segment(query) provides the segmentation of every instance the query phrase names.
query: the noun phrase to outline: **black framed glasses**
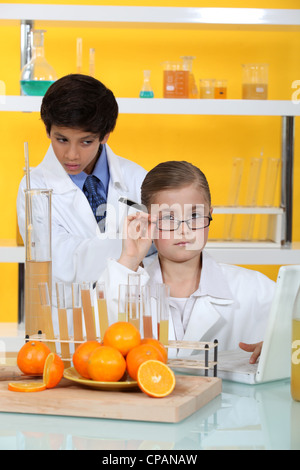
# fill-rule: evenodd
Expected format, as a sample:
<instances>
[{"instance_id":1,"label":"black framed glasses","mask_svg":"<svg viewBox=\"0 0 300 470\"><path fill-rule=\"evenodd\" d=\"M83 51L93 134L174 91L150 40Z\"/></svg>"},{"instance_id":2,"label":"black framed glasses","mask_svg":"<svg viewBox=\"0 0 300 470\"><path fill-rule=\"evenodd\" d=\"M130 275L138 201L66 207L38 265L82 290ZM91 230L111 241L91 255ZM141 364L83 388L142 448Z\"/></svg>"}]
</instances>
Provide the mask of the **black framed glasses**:
<instances>
[{"instance_id":1,"label":"black framed glasses","mask_svg":"<svg viewBox=\"0 0 300 470\"><path fill-rule=\"evenodd\" d=\"M179 220L173 217L173 216L169 214L160 217L157 219L156 224L157 229L161 231L174 231L178 230L182 223L186 223L190 231L191 230L197 230L207 228L213 219L210 213L209 216L201 216L197 214L186 220Z\"/></svg>"}]
</instances>

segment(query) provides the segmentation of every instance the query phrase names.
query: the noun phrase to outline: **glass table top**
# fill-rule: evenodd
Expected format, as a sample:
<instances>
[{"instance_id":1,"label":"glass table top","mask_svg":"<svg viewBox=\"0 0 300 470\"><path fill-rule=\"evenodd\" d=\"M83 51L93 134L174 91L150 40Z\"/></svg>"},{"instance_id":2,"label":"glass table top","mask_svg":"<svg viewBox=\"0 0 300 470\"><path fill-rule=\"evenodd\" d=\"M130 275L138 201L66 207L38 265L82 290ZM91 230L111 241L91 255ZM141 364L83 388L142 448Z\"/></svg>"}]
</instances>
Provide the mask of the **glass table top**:
<instances>
[{"instance_id":1,"label":"glass table top","mask_svg":"<svg viewBox=\"0 0 300 470\"><path fill-rule=\"evenodd\" d=\"M0 450L45 450L49 449L74 450L121 450L125 451L140 450L215 450L222 449L263 450L300 449L300 402L294 402L291 397L289 379L260 385L247 385L223 381L223 393L198 411L180 423L172 424L99 419L8 413L0 413Z\"/></svg>"}]
</instances>

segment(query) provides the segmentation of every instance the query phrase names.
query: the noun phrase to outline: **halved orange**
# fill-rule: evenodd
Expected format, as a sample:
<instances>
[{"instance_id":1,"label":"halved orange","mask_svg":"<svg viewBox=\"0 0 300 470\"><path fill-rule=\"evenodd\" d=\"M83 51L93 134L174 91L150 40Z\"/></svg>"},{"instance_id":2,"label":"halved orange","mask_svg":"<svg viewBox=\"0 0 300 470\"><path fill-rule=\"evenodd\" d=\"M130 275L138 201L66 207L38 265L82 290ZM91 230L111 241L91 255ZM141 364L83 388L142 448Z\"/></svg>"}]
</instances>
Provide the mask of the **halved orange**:
<instances>
[{"instance_id":1,"label":"halved orange","mask_svg":"<svg viewBox=\"0 0 300 470\"><path fill-rule=\"evenodd\" d=\"M46 385L42 382L12 382L8 384L8 390L18 392L37 392L42 391L46 389Z\"/></svg>"},{"instance_id":2,"label":"halved orange","mask_svg":"<svg viewBox=\"0 0 300 470\"><path fill-rule=\"evenodd\" d=\"M167 396L172 393L175 387L176 381L175 376L173 372L165 363L155 360L148 360L140 365L137 374L137 381L139 386L142 391L151 397L161 398Z\"/></svg>"},{"instance_id":3,"label":"halved orange","mask_svg":"<svg viewBox=\"0 0 300 470\"><path fill-rule=\"evenodd\" d=\"M56 387L61 380L63 376L64 370L64 364L61 358L56 354L50 353L47 357L44 368L43 375L43 382L46 386L47 390L48 389Z\"/></svg>"}]
</instances>

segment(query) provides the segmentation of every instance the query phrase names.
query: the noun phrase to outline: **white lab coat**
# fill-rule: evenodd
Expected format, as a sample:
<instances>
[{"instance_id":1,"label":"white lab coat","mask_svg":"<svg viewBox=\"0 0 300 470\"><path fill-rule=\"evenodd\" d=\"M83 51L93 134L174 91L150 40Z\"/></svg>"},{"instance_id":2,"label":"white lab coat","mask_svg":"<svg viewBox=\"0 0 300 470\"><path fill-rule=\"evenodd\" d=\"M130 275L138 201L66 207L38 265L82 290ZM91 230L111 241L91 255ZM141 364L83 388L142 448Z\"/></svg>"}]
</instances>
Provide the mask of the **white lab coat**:
<instances>
[{"instance_id":1,"label":"white lab coat","mask_svg":"<svg viewBox=\"0 0 300 470\"><path fill-rule=\"evenodd\" d=\"M196 291L188 300L185 309L189 318L183 320L187 324L182 340L187 341L205 341L212 342L217 338L220 350L229 350L236 349L240 341L248 343L255 343L263 340L275 287L275 283L261 273L231 265L219 264L204 250L202 254L202 269L199 287ZM110 258L106 269L100 279L106 283L110 323L117 321L118 305L118 285L128 283L128 275L131 271L114 260ZM163 282L159 260L157 256L147 268L139 268L138 272L141 276L141 285L149 284L158 284ZM169 340L176 340L182 326L181 317L175 306L170 301L169 312ZM178 353L181 357L191 354L192 350L182 350Z\"/></svg>"},{"instance_id":2,"label":"white lab coat","mask_svg":"<svg viewBox=\"0 0 300 470\"><path fill-rule=\"evenodd\" d=\"M144 169L135 163L115 155L106 144L107 157L110 175L107 203L116 210L108 210L106 220L106 232L102 235L98 226L88 201L83 192L76 186L57 159L51 145L42 163L31 171L31 188L53 189L52 202L52 266L53 284L59 281L67 283L78 282L93 282L97 280L106 266L106 262L109 257L117 258L121 254L122 243L121 236L126 209L126 205L118 203L118 199L122 196L139 203L141 185L146 173ZM20 185L17 200L18 221L21 235L25 241L25 203L24 190L27 180L23 178ZM124 211L123 216L120 211Z\"/></svg>"}]
</instances>

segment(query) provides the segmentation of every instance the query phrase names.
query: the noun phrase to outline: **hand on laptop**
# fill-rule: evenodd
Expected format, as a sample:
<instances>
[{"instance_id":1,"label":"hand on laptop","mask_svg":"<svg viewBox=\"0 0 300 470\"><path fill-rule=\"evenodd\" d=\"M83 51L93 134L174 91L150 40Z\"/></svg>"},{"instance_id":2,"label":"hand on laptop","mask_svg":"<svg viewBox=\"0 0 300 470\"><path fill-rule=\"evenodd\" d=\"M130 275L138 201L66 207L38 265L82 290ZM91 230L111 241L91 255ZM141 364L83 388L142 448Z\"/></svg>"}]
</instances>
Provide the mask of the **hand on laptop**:
<instances>
[{"instance_id":1,"label":"hand on laptop","mask_svg":"<svg viewBox=\"0 0 300 470\"><path fill-rule=\"evenodd\" d=\"M253 353L250 358L249 363L251 364L255 364L261 353L263 342L256 343L254 344L249 344L241 342L240 341L239 346L240 348L245 351Z\"/></svg>"}]
</instances>

